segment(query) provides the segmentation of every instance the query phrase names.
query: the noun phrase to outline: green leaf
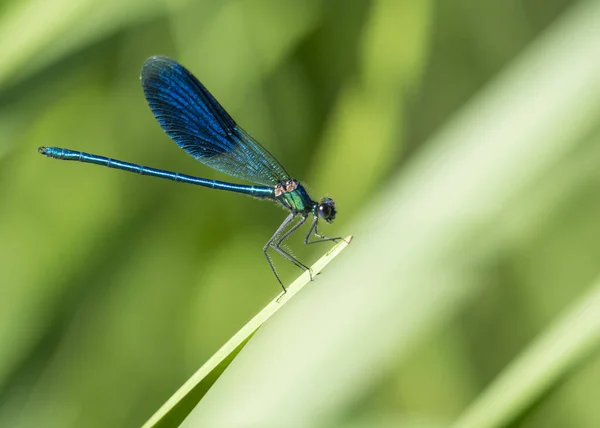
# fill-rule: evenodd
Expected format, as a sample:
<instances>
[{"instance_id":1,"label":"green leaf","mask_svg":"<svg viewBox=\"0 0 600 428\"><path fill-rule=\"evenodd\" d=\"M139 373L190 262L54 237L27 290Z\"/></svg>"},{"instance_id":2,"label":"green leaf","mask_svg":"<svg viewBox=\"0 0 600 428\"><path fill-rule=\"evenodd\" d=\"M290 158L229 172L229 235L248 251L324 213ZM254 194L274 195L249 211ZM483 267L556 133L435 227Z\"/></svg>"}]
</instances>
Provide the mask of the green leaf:
<instances>
[{"instance_id":1,"label":"green leaf","mask_svg":"<svg viewBox=\"0 0 600 428\"><path fill-rule=\"evenodd\" d=\"M212 356L145 424L143 428L158 427L173 427L179 425L208 391L261 326L311 281L308 270L297 278L288 288L287 293L281 295L270 303L254 317ZM341 241L315 263L311 268L313 276L319 274L323 268L345 249L352 239L352 235Z\"/></svg>"},{"instance_id":2,"label":"green leaf","mask_svg":"<svg viewBox=\"0 0 600 428\"><path fill-rule=\"evenodd\" d=\"M488 428L505 426L523 414L545 393L594 351L598 349L600 342L600 277L588 293L578 301L537 339L517 360L513 362L485 392L480 395L455 424L455 428Z\"/></svg>"}]
</instances>

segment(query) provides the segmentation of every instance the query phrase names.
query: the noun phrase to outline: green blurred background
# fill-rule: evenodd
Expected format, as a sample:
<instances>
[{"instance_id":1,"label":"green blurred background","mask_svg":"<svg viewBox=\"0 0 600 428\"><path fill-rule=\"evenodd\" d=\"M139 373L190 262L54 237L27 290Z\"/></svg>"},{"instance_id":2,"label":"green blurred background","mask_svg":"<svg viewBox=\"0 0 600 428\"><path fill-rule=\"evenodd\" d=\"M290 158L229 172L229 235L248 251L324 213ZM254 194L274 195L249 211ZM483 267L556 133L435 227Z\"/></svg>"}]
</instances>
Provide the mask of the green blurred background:
<instances>
[{"instance_id":1,"label":"green blurred background","mask_svg":"<svg viewBox=\"0 0 600 428\"><path fill-rule=\"evenodd\" d=\"M145 103L139 79L140 66L150 55L167 55L184 64L204 83L239 123L272 152L293 176L305 182L313 198L333 196L339 209L336 222L320 230L330 236L353 234L360 252L360 231L377 226L377 217L368 213L375 199L384 199L392 183L428 149L430 140L542 37L586 2L562 0L456 1L333 0L282 1L152 0L5 0L0 11L0 427L129 427L142 425L178 387L256 312L280 292L260 249L286 214L271 204L248 198L86 165L49 160L36 153L38 145L60 146L202 177L228 179L187 157L160 129ZM476 241L495 238L474 270L480 287L445 314L441 323L416 339L404 357L383 365L368 382L361 382L328 420L326 427L449 426L556 316L583 294L599 272L600 241L600 113L597 105L573 103L569 110L588 119L584 122L548 123L548 130L571 128L581 136L526 187L512 193L503 213L486 216L488 227ZM591 352L570 375L551 387L512 424L529 427L600 427L600 358ZM298 236L289 244L297 255L312 263L327 247L304 248ZM287 283L299 273L282 260L276 263ZM325 286L335 271L325 271L311 287ZM443 214L446 194L427 215ZM526 70L521 73L543 77L548 70ZM541 160L547 155L542 144L533 144ZM528 169L504 170L507 179ZM548 37L537 49L553 48ZM518 109L520 92L509 99ZM344 252L335 262L344 270ZM393 254L394 248L369 248ZM376 261L362 269L379 270Z\"/></svg>"}]
</instances>

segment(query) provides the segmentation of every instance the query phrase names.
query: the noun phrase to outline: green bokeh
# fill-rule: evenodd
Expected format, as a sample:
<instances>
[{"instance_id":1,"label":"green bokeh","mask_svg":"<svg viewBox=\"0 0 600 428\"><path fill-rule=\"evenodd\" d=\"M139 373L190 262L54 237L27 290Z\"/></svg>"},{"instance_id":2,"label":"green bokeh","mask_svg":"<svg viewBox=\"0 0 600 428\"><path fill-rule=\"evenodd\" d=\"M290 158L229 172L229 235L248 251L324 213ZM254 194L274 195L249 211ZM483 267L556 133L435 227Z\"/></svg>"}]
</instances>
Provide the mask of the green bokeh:
<instances>
[{"instance_id":1,"label":"green bokeh","mask_svg":"<svg viewBox=\"0 0 600 428\"><path fill-rule=\"evenodd\" d=\"M271 0L221 1L11 0L0 6L0 339L0 427L139 427L211 354L280 291L260 250L286 214L274 205L243 197L86 165L52 161L36 154L38 145L60 146L202 177L228 179L187 157L160 129L146 105L139 80L140 67L150 55L163 54L182 62L202 81L244 128L273 153L292 175L305 183L314 199L326 195L335 198L339 213L335 223L321 230L329 236L351 234L373 200L384 196L388 185L421 153L433 135L541 35L581 2L569 1L477 1L313 0L296 2ZM476 296L447 317L443 327L421 339L413 352L353 397L335 423L347 427L405 426L443 426L455 419L560 312L582 294L599 272L600 236L600 142L598 125L547 173L514 197L505 217L491 233L495 244L478 267L478 280L484 284ZM591 427L600 425L600 369L596 355L515 423L519 427ZM326 247L304 248L299 236L289 244L298 256L312 262ZM288 283L296 276L296 269L279 260L278 268Z\"/></svg>"}]
</instances>

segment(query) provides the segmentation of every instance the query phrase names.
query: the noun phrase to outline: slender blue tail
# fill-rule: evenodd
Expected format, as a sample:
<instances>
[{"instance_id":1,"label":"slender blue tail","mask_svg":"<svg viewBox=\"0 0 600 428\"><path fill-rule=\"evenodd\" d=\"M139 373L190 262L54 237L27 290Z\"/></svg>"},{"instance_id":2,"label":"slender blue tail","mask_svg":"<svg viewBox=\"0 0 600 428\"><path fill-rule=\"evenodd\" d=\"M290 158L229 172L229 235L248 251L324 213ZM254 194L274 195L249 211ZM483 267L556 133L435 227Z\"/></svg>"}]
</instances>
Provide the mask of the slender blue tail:
<instances>
[{"instance_id":1,"label":"slender blue tail","mask_svg":"<svg viewBox=\"0 0 600 428\"><path fill-rule=\"evenodd\" d=\"M210 188L240 193L259 198L274 198L274 188L263 186L255 186L243 185L201 178L167 171L126 162L92 154L55 147L39 147L38 152L50 158L88 163L99 165L107 167L170 180L180 182L197 185Z\"/></svg>"}]
</instances>

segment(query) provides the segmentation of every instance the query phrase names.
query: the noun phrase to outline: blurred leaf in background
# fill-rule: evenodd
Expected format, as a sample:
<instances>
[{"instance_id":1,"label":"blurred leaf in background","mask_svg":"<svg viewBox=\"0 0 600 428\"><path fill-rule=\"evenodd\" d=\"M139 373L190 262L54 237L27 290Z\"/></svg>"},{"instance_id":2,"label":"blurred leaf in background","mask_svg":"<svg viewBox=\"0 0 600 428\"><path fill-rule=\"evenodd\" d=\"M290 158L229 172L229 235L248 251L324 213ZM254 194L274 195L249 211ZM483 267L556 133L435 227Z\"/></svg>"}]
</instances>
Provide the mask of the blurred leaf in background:
<instances>
[{"instance_id":1,"label":"blurred leaf in background","mask_svg":"<svg viewBox=\"0 0 600 428\"><path fill-rule=\"evenodd\" d=\"M492 114L495 105L516 113L528 105L527 88L561 73L573 39L589 50L589 70L595 70L597 54L585 33L600 14L592 1L416 1L375 0L282 2L273 0L203 1L11 0L0 6L0 395L0 427L129 427L142 425L199 366L279 291L260 250L285 215L272 205L248 198L84 165L51 161L36 154L39 145L57 145L207 178L226 178L191 159L164 135L145 103L138 74L146 57L162 53L183 63L207 86L233 117L279 159L292 175L305 183L313 197L333 196L340 212L328 235L355 234L355 243L281 314L265 326L207 401L216 400L233 412L251 404L264 417L260 405L236 402L228 384L243 392L250 384L241 364L258 354L257 376L277 364L277 348L267 344L270 333L284 349L295 349L277 335L277 324L311 331L303 306L329 318L323 325L345 332L339 341L315 339L307 355L335 355L338 363L362 354L341 339L351 337L374 354L354 366L330 363L320 366L332 379L290 362L309 387L337 393L334 401L323 400L316 412L306 412L310 394L282 375L298 403L293 409L306 415L306 427L448 426L567 308L584 295L599 273L600 231L600 154L598 142L600 111L597 103L569 95L584 82L591 98L599 84L587 74L550 82L535 111L524 111L519 127ZM598 427L599 359L593 352L559 384L554 384L513 423L525 427ZM350 328L343 317L310 301L334 289L327 301L342 308L361 292L378 289L384 281L388 290L414 290L415 295L375 294L392 309L368 316L380 330ZM427 192L439 182L465 183L497 191L474 193L465 225L448 222L445 236L419 229L430 219L444 219L457 199L452 191ZM403 254L417 258L433 245L449 268L447 278L402 276ZM462 146L469 137L507 132L506 153L488 141ZM299 257L313 262L326 248L306 248L299 237L290 244ZM380 248L366 243L386 224L395 243ZM437 203L420 209L412 227L405 226L420 198L435 194ZM524 162L501 163L520 140ZM542 131L528 127L560 110L565 121L549 120ZM439 281L441 304L425 294L434 281ZM282 261L277 265L288 282L298 273ZM369 339L389 343L396 353L367 345ZM362 262L365 276L347 277ZM482 161L497 156L501 171ZM549 52L558 62L535 60ZM374 305L357 309L367 317ZM298 338L289 327L288 341ZM392 330L400 321L406 330ZM272 388L266 375L262 387ZM452 246L452 258L442 251Z\"/></svg>"}]
</instances>

